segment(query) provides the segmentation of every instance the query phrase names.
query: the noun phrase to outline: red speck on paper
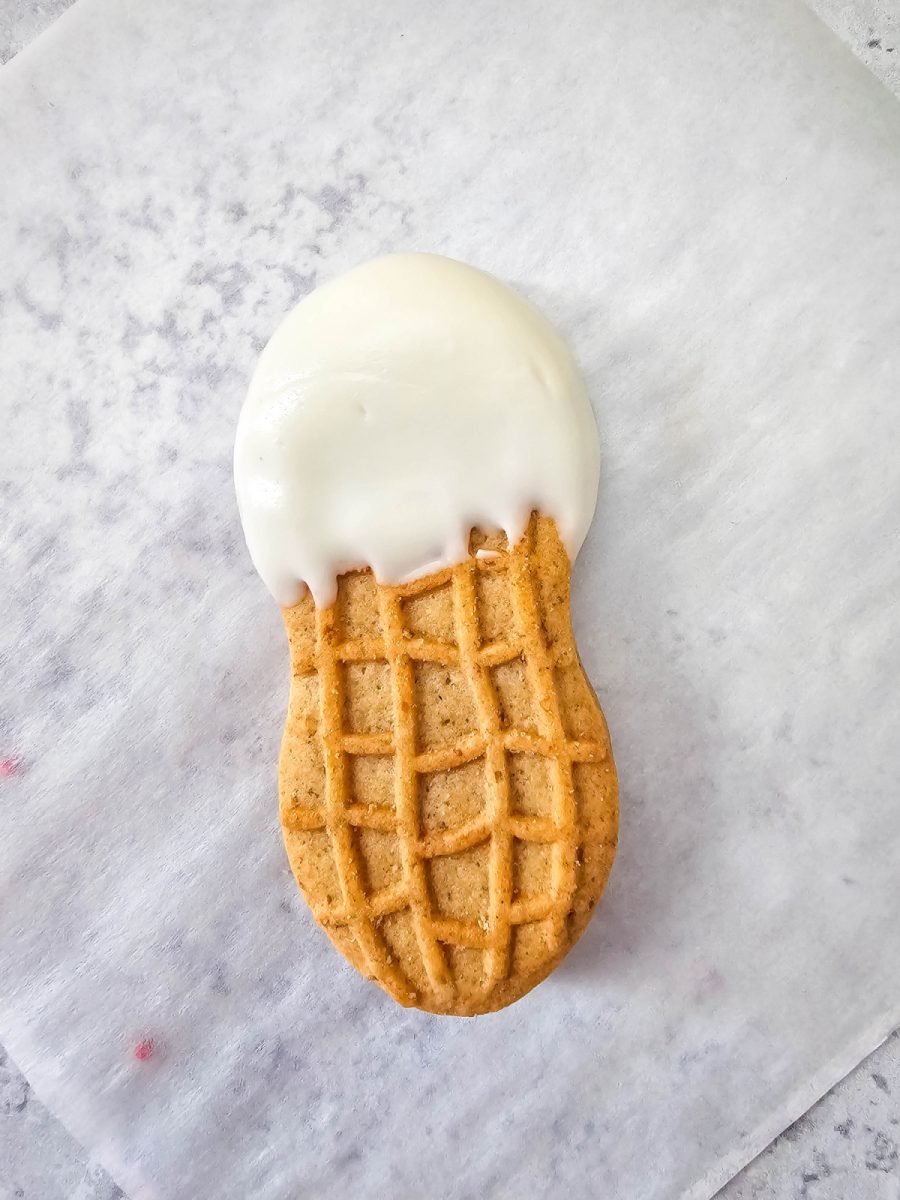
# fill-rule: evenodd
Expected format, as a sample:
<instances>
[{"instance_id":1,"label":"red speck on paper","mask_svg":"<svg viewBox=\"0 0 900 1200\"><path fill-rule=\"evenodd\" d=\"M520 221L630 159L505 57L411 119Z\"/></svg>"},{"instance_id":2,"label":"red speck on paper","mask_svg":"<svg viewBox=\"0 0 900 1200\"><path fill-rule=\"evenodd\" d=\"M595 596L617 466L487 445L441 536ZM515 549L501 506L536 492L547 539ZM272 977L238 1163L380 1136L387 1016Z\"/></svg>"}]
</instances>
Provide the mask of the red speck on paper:
<instances>
[{"instance_id":1,"label":"red speck on paper","mask_svg":"<svg viewBox=\"0 0 900 1200\"><path fill-rule=\"evenodd\" d=\"M10 757L5 757L0 760L0 776L7 777L11 776L16 772L18 765L17 759Z\"/></svg>"},{"instance_id":2,"label":"red speck on paper","mask_svg":"<svg viewBox=\"0 0 900 1200\"><path fill-rule=\"evenodd\" d=\"M133 1053L136 1060L143 1062L147 1061L153 1056L154 1050L154 1043L152 1039L143 1039L135 1045Z\"/></svg>"}]
</instances>

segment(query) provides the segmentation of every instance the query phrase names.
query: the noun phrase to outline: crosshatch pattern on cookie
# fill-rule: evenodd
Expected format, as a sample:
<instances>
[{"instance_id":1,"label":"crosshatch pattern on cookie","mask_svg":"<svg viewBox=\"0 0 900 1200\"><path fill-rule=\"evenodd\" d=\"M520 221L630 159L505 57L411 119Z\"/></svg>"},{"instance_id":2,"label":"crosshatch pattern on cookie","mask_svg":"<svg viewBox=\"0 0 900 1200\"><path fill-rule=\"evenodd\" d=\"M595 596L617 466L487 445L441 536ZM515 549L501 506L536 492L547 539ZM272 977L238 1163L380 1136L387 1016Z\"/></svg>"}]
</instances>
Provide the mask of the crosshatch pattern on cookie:
<instances>
[{"instance_id":1,"label":"crosshatch pattern on cookie","mask_svg":"<svg viewBox=\"0 0 900 1200\"><path fill-rule=\"evenodd\" d=\"M406 585L379 588L368 571L342 576L335 605L317 611L309 598L285 613L293 651L291 704L282 755L282 823L292 866L317 918L351 960L401 1002L444 1011L486 1011L503 981L548 970L572 941L573 910L586 855L591 855L595 893L599 894L612 861L616 835L615 780L605 723L579 665L569 624L567 568L559 578L532 570L539 539L559 539L552 521L534 517L525 536L510 550L502 538L474 535L470 560ZM594 825L578 816L578 797L591 772L605 799Z\"/></svg>"}]
</instances>

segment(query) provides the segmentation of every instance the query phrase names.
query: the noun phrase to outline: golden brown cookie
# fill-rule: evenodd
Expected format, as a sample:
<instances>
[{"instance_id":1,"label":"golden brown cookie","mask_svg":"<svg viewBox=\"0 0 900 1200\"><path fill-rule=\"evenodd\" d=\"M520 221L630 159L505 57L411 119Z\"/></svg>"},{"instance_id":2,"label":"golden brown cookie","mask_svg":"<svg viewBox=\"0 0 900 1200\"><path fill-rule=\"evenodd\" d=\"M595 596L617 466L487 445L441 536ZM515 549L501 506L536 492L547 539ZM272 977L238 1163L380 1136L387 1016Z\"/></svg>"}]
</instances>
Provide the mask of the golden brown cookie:
<instances>
[{"instance_id":1,"label":"golden brown cookie","mask_svg":"<svg viewBox=\"0 0 900 1200\"><path fill-rule=\"evenodd\" d=\"M552 519L534 516L523 539L509 551L504 538L473 534L468 561L403 586L380 586L368 570L341 575L335 604L318 610L309 596L283 613L291 647L292 685L280 761L280 815L290 864L315 916L350 962L402 1004L444 1014L471 1015L497 1010L519 998L549 974L584 929L610 875L617 837L617 781L605 720L577 656L569 613L570 562Z\"/></svg>"}]
</instances>

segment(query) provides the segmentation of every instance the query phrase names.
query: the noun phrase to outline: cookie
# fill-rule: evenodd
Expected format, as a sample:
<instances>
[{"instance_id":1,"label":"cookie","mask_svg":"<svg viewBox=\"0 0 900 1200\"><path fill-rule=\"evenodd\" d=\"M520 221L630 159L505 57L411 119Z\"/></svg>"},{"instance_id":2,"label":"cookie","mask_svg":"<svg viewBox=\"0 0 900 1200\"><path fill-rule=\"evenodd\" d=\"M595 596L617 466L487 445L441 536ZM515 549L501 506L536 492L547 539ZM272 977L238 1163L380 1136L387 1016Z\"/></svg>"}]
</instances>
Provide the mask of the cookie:
<instances>
[{"instance_id":1,"label":"cookie","mask_svg":"<svg viewBox=\"0 0 900 1200\"><path fill-rule=\"evenodd\" d=\"M465 264L430 254L394 254L362 264L311 292L283 320L260 355L238 422L234 484L252 562L284 612L291 647L292 685L280 763L280 813L290 863L317 919L350 962L402 1004L442 1013L469 1016L503 1008L548 975L582 931L607 881L617 842L617 785L606 725L578 658L569 616L569 569L590 528L598 493L600 452L593 411L577 363L557 331L533 306L496 278Z\"/></svg>"},{"instance_id":2,"label":"cookie","mask_svg":"<svg viewBox=\"0 0 900 1200\"><path fill-rule=\"evenodd\" d=\"M466 1017L499 1009L523 996L552 971L583 931L606 885L617 842L617 783L606 723L577 655L569 612L570 560L553 518L534 514L523 537L510 548L503 536L473 533L466 559L406 584L382 586L368 570L341 574L334 603L317 607L309 592L283 613L290 644L292 683L279 767L280 816L289 863L317 921L349 961L402 1005Z\"/></svg>"}]
</instances>

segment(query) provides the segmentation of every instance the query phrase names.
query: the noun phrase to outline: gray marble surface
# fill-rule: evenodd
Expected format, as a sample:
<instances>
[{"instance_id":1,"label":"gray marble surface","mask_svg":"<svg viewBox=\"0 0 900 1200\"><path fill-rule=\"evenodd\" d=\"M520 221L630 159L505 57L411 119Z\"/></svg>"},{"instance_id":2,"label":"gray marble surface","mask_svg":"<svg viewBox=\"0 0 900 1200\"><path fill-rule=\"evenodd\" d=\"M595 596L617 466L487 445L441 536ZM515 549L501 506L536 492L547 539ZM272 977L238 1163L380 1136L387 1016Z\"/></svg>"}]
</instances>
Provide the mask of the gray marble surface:
<instances>
[{"instance_id":1,"label":"gray marble surface","mask_svg":"<svg viewBox=\"0 0 900 1200\"><path fill-rule=\"evenodd\" d=\"M860 1200L900 1198L900 1036L893 1036L776 1141L720 1193L723 1200ZM0 1047L0 1198L15 1197L24 1200L110 1200L122 1194L33 1095L26 1080ZM900 2L811 0L812 6L886 84L900 95ZM67 7L67 0L0 0L0 63L9 60Z\"/></svg>"}]
</instances>

